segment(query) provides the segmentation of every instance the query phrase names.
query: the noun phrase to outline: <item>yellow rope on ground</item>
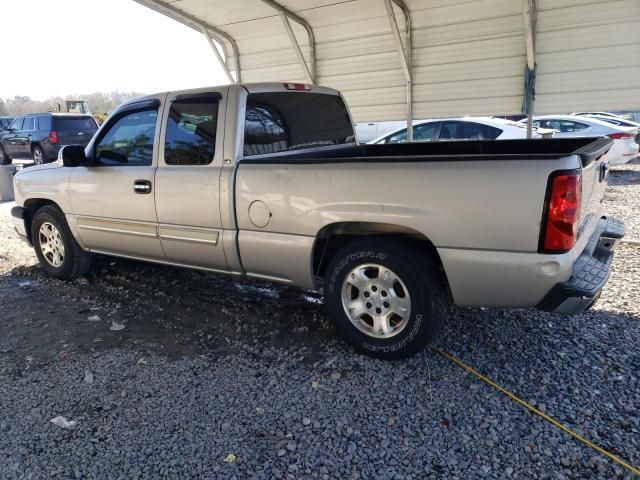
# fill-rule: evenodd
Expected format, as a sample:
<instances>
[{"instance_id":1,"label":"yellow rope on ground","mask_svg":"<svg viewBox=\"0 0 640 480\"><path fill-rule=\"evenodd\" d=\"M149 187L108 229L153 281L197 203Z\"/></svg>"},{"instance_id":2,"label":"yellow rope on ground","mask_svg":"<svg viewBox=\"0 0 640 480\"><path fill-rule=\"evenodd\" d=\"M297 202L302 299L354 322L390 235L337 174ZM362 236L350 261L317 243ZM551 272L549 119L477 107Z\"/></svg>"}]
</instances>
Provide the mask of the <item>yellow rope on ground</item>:
<instances>
[{"instance_id":1,"label":"yellow rope on ground","mask_svg":"<svg viewBox=\"0 0 640 480\"><path fill-rule=\"evenodd\" d=\"M537 415L541 417L582 443L602 454L633 473L640 476L640 469L629 464L618 457L580 435L556 420L537 409L527 402L523 400L468 365L461 360L443 351L436 347L431 346L430 348L441 355L455 363L467 371L504 394L512 400L518 403Z\"/></svg>"}]
</instances>

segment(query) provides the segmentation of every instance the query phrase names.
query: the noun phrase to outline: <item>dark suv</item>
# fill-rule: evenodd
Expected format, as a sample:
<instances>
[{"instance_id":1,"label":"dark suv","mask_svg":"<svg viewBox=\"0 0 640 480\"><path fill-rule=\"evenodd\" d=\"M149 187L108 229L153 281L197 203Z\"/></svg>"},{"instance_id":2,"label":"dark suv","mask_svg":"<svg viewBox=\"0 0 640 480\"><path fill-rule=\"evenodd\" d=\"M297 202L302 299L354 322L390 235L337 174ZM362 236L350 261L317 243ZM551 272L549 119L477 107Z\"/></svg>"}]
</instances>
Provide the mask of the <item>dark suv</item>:
<instances>
[{"instance_id":1,"label":"dark suv","mask_svg":"<svg viewBox=\"0 0 640 480\"><path fill-rule=\"evenodd\" d=\"M0 164L10 164L13 158L20 159L33 159L36 164L41 164L55 160L61 147L65 145L75 145L86 146L98 128L96 122L90 115L57 113L43 113L16 117L7 129L0 134Z\"/></svg>"}]
</instances>

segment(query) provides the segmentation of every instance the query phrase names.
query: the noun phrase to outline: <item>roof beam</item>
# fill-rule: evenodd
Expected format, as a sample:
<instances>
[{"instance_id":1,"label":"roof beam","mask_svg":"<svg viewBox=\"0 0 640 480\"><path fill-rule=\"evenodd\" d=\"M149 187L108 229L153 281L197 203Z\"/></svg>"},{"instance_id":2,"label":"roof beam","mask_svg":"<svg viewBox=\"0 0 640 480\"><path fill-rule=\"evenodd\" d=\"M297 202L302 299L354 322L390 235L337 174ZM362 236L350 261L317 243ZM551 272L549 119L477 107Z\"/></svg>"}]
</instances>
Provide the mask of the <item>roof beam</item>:
<instances>
[{"instance_id":1,"label":"roof beam","mask_svg":"<svg viewBox=\"0 0 640 480\"><path fill-rule=\"evenodd\" d=\"M222 47L226 60L220 64L228 69L228 64L229 56L225 44L225 40L231 47L234 61L236 77L236 82L241 82L241 70L239 49L235 40L232 36L216 27L200 20L185 12L161 0L133 0L138 3L157 12L169 17L195 30L202 32L204 28L208 33L207 38L213 37Z\"/></svg>"},{"instance_id":2,"label":"roof beam","mask_svg":"<svg viewBox=\"0 0 640 480\"><path fill-rule=\"evenodd\" d=\"M217 59L223 69L226 76L230 84L231 83L237 83L233 77L225 60L222 56L217 47L212 39L210 34L207 30L205 26L201 26L201 30L207 40Z\"/></svg>"},{"instance_id":3,"label":"roof beam","mask_svg":"<svg viewBox=\"0 0 640 480\"><path fill-rule=\"evenodd\" d=\"M286 31L289 37L305 75L310 83L316 84L316 66L315 43L315 37L312 28L308 22L304 19L273 0L261 0L266 4L273 8L279 13ZM290 19L302 26L306 30L309 43L309 63L306 62L298 41L290 24Z\"/></svg>"},{"instance_id":4,"label":"roof beam","mask_svg":"<svg viewBox=\"0 0 640 480\"><path fill-rule=\"evenodd\" d=\"M412 31L410 11L405 5L403 0L384 0L387 13L396 47L400 57L401 65L406 81L406 108L407 130L407 142L413 142L413 105L412 48ZM393 3L403 12L405 19L405 43L403 44L400 31L394 9Z\"/></svg>"},{"instance_id":5,"label":"roof beam","mask_svg":"<svg viewBox=\"0 0 640 480\"><path fill-rule=\"evenodd\" d=\"M525 75L525 87L523 103L523 111L527 105L527 138L532 138L534 102L533 90L535 86L536 64L535 41L537 22L537 0L522 0L522 9L524 26L527 68Z\"/></svg>"}]
</instances>

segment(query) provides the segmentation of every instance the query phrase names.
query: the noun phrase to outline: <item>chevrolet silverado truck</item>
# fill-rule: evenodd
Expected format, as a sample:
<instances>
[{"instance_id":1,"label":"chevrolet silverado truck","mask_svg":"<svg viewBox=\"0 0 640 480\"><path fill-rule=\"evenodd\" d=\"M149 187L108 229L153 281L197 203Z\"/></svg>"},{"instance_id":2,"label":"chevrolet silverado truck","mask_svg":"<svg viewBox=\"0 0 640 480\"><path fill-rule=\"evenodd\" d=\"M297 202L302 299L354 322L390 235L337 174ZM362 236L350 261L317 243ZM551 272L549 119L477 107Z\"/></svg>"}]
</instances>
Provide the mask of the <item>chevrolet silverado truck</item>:
<instances>
[{"instance_id":1,"label":"chevrolet silverado truck","mask_svg":"<svg viewBox=\"0 0 640 480\"><path fill-rule=\"evenodd\" d=\"M384 358L411 356L433 340L450 304L472 307L536 307L551 312L578 313L592 306L607 280L614 247L624 233L624 224L601 213L607 175L607 153L613 141L603 138L486 141L369 145L358 145L348 109L339 92L318 86L268 83L226 86L156 94L124 103L111 114L86 147L64 146L56 162L22 170L14 179L17 206L11 211L17 232L33 246L44 271L63 280L88 273L93 253L282 282L307 289L323 289L326 308L342 337L361 352Z\"/></svg>"}]
</instances>

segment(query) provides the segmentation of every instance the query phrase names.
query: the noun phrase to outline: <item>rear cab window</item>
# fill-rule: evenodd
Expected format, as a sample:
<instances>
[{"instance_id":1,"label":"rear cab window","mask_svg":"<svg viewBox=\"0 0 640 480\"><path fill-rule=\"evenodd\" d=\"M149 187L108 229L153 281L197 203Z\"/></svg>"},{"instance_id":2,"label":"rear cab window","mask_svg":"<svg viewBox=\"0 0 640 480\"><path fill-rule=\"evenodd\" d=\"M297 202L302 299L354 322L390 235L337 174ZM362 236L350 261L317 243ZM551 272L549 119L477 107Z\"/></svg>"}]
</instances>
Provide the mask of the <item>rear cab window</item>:
<instances>
[{"instance_id":1,"label":"rear cab window","mask_svg":"<svg viewBox=\"0 0 640 480\"><path fill-rule=\"evenodd\" d=\"M249 94L246 107L243 156L251 156L296 151L321 147L355 144L354 130L345 104L340 96L336 95L305 92L272 92Z\"/></svg>"}]
</instances>

